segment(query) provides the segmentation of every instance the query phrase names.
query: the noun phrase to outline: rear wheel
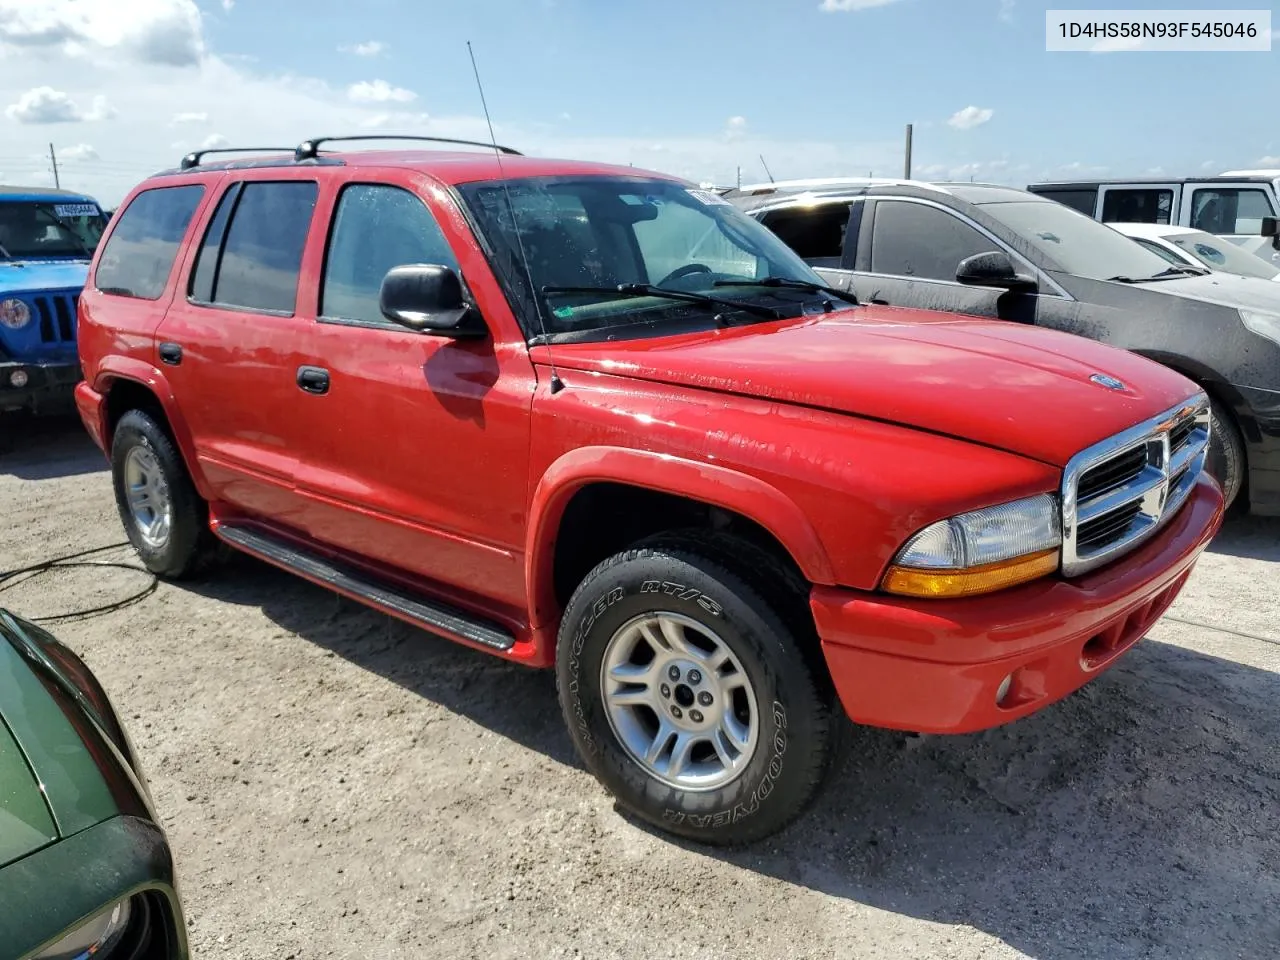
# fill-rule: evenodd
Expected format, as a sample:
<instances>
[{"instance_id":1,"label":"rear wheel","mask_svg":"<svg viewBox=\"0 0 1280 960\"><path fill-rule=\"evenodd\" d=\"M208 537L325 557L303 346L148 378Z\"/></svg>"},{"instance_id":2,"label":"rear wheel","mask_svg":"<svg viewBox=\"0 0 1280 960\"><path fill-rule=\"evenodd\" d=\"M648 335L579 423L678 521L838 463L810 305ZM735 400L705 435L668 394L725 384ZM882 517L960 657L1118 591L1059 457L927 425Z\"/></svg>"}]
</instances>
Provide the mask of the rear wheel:
<instances>
[{"instance_id":1,"label":"rear wheel","mask_svg":"<svg viewBox=\"0 0 1280 960\"><path fill-rule=\"evenodd\" d=\"M712 542L663 537L607 559L587 576L567 606L558 639L557 676L562 708L580 756L623 808L664 830L710 844L726 845L753 842L786 827L816 795L833 762L841 716L819 655L804 646L813 626L793 620L793 605L754 588L751 569Z\"/></svg>"},{"instance_id":2,"label":"rear wheel","mask_svg":"<svg viewBox=\"0 0 1280 960\"><path fill-rule=\"evenodd\" d=\"M1211 437L1207 461L1208 471L1222 486L1227 508L1231 507L1244 487L1246 461L1242 437L1229 410L1216 400L1211 400Z\"/></svg>"},{"instance_id":3,"label":"rear wheel","mask_svg":"<svg viewBox=\"0 0 1280 960\"><path fill-rule=\"evenodd\" d=\"M207 507L196 491L180 455L165 430L151 417L139 410L131 410L122 416L114 431L111 453L113 482L118 510L129 539L147 568L158 575L178 579L196 572L219 551L209 527Z\"/></svg>"}]
</instances>

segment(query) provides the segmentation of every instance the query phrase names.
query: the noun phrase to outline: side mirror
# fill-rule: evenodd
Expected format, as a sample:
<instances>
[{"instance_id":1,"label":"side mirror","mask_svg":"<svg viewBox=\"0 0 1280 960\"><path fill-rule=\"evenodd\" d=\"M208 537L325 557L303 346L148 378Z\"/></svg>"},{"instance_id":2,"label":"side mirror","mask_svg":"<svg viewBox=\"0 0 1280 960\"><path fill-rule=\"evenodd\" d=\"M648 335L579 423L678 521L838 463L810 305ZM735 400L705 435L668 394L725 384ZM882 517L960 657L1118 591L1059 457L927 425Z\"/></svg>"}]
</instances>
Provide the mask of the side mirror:
<instances>
[{"instance_id":1,"label":"side mirror","mask_svg":"<svg viewBox=\"0 0 1280 960\"><path fill-rule=\"evenodd\" d=\"M484 335L483 326L471 321L475 312L464 298L461 280L452 268L436 264L410 264L394 267L383 279L380 290L380 309L383 316L412 330L459 338Z\"/></svg>"},{"instance_id":2,"label":"side mirror","mask_svg":"<svg viewBox=\"0 0 1280 960\"><path fill-rule=\"evenodd\" d=\"M1275 249L1280 250L1280 219L1273 217L1263 217L1261 223L1260 236L1271 238L1272 245Z\"/></svg>"},{"instance_id":3,"label":"side mirror","mask_svg":"<svg viewBox=\"0 0 1280 960\"><path fill-rule=\"evenodd\" d=\"M1000 251L992 251L971 256L961 261L957 269L956 280L960 283L967 285L1002 288L1012 291L1030 291L1038 289L1038 282L1032 277L1017 273L1008 255Z\"/></svg>"}]
</instances>

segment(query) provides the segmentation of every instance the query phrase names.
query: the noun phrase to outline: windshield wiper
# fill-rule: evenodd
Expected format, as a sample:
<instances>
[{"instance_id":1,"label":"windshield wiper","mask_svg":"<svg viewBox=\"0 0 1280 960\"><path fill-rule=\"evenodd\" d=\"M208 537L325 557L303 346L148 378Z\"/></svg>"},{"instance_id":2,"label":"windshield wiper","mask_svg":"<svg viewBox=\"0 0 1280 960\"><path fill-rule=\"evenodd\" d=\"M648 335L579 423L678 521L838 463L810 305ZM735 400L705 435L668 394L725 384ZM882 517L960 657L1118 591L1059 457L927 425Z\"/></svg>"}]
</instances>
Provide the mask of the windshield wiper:
<instances>
[{"instance_id":1,"label":"windshield wiper","mask_svg":"<svg viewBox=\"0 0 1280 960\"><path fill-rule=\"evenodd\" d=\"M765 319L784 319L784 314L775 308L692 292L677 291L649 284L635 283L625 283L614 286L564 286L546 285L541 288L542 294L611 294L623 297L642 297L649 296L684 302L714 305L729 309L740 310Z\"/></svg>"},{"instance_id":2,"label":"windshield wiper","mask_svg":"<svg viewBox=\"0 0 1280 960\"><path fill-rule=\"evenodd\" d=\"M92 259L93 251L84 243L71 225L62 218L39 205L35 207L36 212L44 215L69 234L73 241L88 259Z\"/></svg>"},{"instance_id":3,"label":"windshield wiper","mask_svg":"<svg viewBox=\"0 0 1280 960\"><path fill-rule=\"evenodd\" d=\"M1185 275L1203 276L1212 272L1207 269L1201 269L1188 265L1184 266L1174 265L1152 276L1141 278L1134 278L1123 275L1119 275L1107 278L1107 280L1129 284L1137 284L1172 278L1176 276Z\"/></svg>"},{"instance_id":4,"label":"windshield wiper","mask_svg":"<svg viewBox=\"0 0 1280 960\"><path fill-rule=\"evenodd\" d=\"M13 260L15 259L11 253L2 245L0 245L0 255L9 260Z\"/></svg>"},{"instance_id":5,"label":"windshield wiper","mask_svg":"<svg viewBox=\"0 0 1280 960\"><path fill-rule=\"evenodd\" d=\"M731 286L755 286L802 290L812 292L819 292L828 294L847 303L857 306L859 302L853 294L834 287L803 280L773 276L753 280L718 280L713 283L714 287Z\"/></svg>"}]
</instances>

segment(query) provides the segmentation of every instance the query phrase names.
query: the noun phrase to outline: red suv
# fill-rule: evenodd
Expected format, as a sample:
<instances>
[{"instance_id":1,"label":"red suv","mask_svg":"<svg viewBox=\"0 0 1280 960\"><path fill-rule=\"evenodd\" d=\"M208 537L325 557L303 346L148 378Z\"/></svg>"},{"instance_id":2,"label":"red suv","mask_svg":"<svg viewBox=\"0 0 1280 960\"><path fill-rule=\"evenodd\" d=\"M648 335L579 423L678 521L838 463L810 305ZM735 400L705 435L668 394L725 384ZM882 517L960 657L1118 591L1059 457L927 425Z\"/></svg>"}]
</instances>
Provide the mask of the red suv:
<instances>
[{"instance_id":1,"label":"red suv","mask_svg":"<svg viewBox=\"0 0 1280 960\"><path fill-rule=\"evenodd\" d=\"M79 411L111 461L120 515L143 561L160 576L190 576L224 543L448 638L531 667L556 667L562 710L581 758L626 808L664 829L713 844L751 841L780 829L813 797L834 759L846 722L940 733L975 731L1029 715L1081 687L1136 642L1171 603L1222 520L1222 492L1203 471L1209 431L1208 399L1189 381L1152 361L1085 339L1027 326L855 303L829 287L774 235L714 194L658 173L490 151L340 152L308 140L291 155L205 163L199 154L136 187L110 225L81 302Z\"/></svg>"}]
</instances>

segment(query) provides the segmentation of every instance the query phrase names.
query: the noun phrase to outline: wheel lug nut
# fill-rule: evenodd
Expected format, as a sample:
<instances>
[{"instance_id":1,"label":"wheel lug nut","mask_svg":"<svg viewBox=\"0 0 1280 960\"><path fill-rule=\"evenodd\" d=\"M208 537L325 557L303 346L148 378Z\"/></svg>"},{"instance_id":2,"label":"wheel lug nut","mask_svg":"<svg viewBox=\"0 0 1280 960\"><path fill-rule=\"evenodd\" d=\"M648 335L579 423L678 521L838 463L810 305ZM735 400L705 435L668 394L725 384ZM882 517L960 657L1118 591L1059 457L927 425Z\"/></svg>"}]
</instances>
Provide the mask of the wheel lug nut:
<instances>
[{"instance_id":1,"label":"wheel lug nut","mask_svg":"<svg viewBox=\"0 0 1280 960\"><path fill-rule=\"evenodd\" d=\"M704 718L702 713L696 709L692 709L689 714L690 719L695 723L702 723Z\"/></svg>"},{"instance_id":2,"label":"wheel lug nut","mask_svg":"<svg viewBox=\"0 0 1280 960\"><path fill-rule=\"evenodd\" d=\"M698 696L698 702L704 707L712 705L713 701L712 695L706 691L701 691Z\"/></svg>"},{"instance_id":3,"label":"wheel lug nut","mask_svg":"<svg viewBox=\"0 0 1280 960\"><path fill-rule=\"evenodd\" d=\"M678 681L681 675L678 666L672 665L668 671L668 677L673 681Z\"/></svg>"},{"instance_id":4,"label":"wheel lug nut","mask_svg":"<svg viewBox=\"0 0 1280 960\"><path fill-rule=\"evenodd\" d=\"M694 669L689 671L688 676L688 681L692 684L697 684L701 682L702 676L698 670Z\"/></svg>"},{"instance_id":5,"label":"wheel lug nut","mask_svg":"<svg viewBox=\"0 0 1280 960\"><path fill-rule=\"evenodd\" d=\"M660 685L660 691L661 695L665 698L669 698L671 694L671 688L666 684L664 683Z\"/></svg>"},{"instance_id":6,"label":"wheel lug nut","mask_svg":"<svg viewBox=\"0 0 1280 960\"><path fill-rule=\"evenodd\" d=\"M683 716L682 711L680 707L673 705L671 708L671 712L674 717L679 719Z\"/></svg>"}]
</instances>

